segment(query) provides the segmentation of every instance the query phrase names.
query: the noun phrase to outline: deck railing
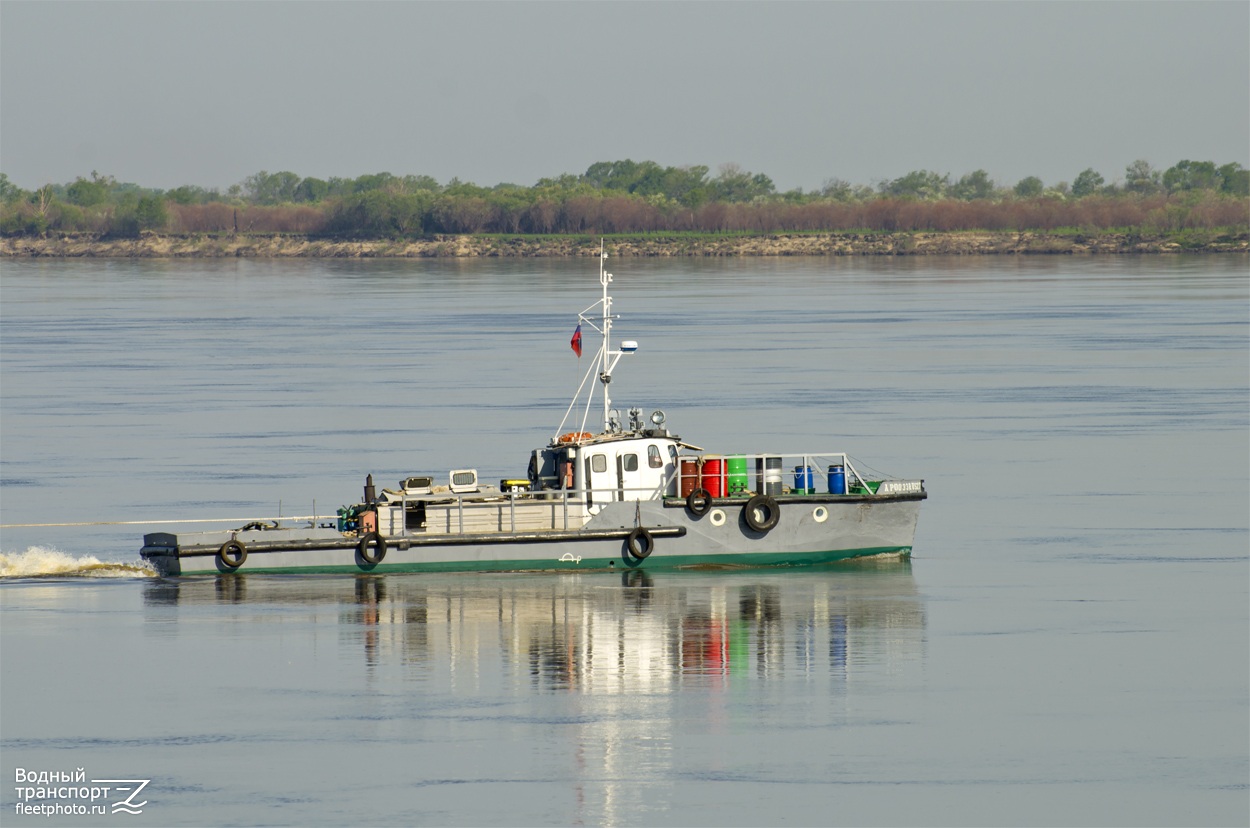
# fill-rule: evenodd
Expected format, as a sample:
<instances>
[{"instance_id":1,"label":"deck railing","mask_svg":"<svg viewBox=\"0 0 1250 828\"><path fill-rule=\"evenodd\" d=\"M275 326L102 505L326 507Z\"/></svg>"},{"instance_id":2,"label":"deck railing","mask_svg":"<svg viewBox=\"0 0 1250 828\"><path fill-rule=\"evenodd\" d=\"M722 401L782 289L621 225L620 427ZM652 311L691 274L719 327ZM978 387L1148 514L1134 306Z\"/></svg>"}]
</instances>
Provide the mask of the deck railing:
<instances>
[{"instance_id":1,"label":"deck railing","mask_svg":"<svg viewBox=\"0 0 1250 828\"><path fill-rule=\"evenodd\" d=\"M680 496L688 479L688 468L682 461L695 463L695 488L702 488L715 497L748 497L755 493L778 494L816 493L823 488L830 494L845 494L855 487L868 490L868 483L854 467L846 453L825 451L816 453L704 454L679 456L677 466L657 490L665 496ZM841 469L842 492L833 491L833 468ZM704 485L705 473L709 479L713 485Z\"/></svg>"},{"instance_id":2,"label":"deck railing","mask_svg":"<svg viewBox=\"0 0 1250 828\"><path fill-rule=\"evenodd\" d=\"M399 506L400 519L397 527L393 521L387 536L396 537L431 533L426 529L412 530L407 527L408 504L424 502L426 526L435 518L444 518L433 531L463 534L467 531L508 532L577 529L605 503L683 498L687 482L695 489L704 489L714 498L746 498L754 494L841 494L872 491L844 452L795 453L683 455L658 486L641 488L621 487L586 489L556 489L410 495L404 493L391 503ZM685 480L692 468L698 479Z\"/></svg>"}]
</instances>

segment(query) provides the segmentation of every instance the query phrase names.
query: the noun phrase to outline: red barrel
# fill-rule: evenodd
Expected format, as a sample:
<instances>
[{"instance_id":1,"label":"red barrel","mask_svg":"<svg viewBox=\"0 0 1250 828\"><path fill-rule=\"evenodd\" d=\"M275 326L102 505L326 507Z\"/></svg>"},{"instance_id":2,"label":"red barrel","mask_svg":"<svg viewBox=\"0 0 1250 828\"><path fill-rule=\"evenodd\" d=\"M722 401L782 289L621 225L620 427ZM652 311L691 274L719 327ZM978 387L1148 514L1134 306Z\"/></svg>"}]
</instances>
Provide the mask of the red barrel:
<instances>
[{"instance_id":1,"label":"red barrel","mask_svg":"<svg viewBox=\"0 0 1250 828\"><path fill-rule=\"evenodd\" d=\"M698 457L681 457L680 462L680 482L679 487L680 497L687 498L699 485Z\"/></svg>"},{"instance_id":2,"label":"red barrel","mask_svg":"<svg viewBox=\"0 0 1250 828\"><path fill-rule=\"evenodd\" d=\"M724 458L717 456L705 456L702 463L701 486L711 497L716 498L725 496L725 469Z\"/></svg>"}]
</instances>

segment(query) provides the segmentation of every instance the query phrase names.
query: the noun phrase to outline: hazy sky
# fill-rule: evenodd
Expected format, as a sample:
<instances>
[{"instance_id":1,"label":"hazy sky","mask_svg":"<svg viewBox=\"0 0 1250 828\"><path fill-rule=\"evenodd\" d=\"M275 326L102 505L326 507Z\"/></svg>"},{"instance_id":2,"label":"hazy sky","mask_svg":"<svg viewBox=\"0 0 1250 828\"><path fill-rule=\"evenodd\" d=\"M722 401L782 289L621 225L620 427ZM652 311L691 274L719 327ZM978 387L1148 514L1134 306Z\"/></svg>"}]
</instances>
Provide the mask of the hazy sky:
<instances>
[{"instance_id":1,"label":"hazy sky","mask_svg":"<svg viewBox=\"0 0 1250 828\"><path fill-rule=\"evenodd\" d=\"M982 167L1004 185L1035 174L1051 185L1092 166L1112 182L1139 157L1162 170L1182 159L1250 164L1250 2L615 3L221 2L58 2L3 0L0 4L0 170L26 189L98 172L154 188L191 184L224 188L261 169L325 178L383 171L477 182L532 184L542 177L583 172L594 161L629 158L671 165L732 163L771 176L779 189L815 188L831 177L868 184L923 168L958 176Z\"/></svg>"}]
</instances>

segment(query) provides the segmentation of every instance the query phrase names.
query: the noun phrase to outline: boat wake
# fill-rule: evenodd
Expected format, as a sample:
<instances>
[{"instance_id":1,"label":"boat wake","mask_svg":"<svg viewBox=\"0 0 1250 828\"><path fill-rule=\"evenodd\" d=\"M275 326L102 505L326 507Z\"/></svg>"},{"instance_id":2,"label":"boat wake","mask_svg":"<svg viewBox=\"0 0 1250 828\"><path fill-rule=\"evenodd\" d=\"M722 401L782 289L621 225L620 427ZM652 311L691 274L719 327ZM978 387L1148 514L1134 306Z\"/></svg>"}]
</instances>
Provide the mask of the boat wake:
<instances>
[{"instance_id":1,"label":"boat wake","mask_svg":"<svg viewBox=\"0 0 1250 828\"><path fill-rule=\"evenodd\" d=\"M155 570L143 563L103 562L91 555L77 556L50 548L34 546L23 552L9 553L0 553L0 579L60 577L118 578L143 578L156 576Z\"/></svg>"}]
</instances>

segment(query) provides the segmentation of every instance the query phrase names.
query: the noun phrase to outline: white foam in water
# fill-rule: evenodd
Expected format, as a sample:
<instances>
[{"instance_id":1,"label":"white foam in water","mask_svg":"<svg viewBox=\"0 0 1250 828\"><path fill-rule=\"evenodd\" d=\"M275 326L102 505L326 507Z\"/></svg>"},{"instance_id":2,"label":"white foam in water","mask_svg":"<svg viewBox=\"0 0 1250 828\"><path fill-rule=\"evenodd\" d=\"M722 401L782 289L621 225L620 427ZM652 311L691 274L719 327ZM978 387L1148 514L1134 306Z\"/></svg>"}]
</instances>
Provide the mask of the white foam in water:
<instances>
[{"instance_id":1,"label":"white foam in water","mask_svg":"<svg viewBox=\"0 0 1250 828\"><path fill-rule=\"evenodd\" d=\"M155 572L144 563L129 563L103 562L91 555L76 556L52 548L33 546L23 552L11 553L0 553L0 578L31 578L55 576L102 577L155 577Z\"/></svg>"}]
</instances>

